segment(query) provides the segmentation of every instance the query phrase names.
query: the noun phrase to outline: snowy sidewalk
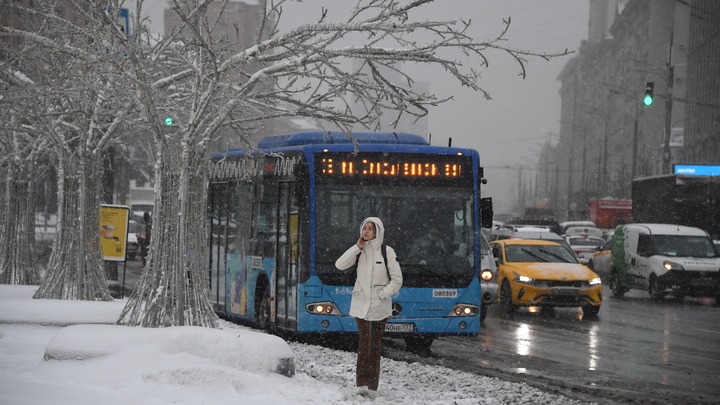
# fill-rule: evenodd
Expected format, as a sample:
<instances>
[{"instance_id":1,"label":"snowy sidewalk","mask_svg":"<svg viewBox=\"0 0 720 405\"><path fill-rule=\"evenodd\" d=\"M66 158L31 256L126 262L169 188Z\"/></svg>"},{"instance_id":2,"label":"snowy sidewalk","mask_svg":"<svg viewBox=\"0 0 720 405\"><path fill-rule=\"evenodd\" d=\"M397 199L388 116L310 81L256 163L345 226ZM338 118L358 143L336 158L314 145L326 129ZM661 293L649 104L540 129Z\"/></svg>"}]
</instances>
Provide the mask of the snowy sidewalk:
<instances>
[{"instance_id":1,"label":"snowy sidewalk","mask_svg":"<svg viewBox=\"0 0 720 405\"><path fill-rule=\"evenodd\" d=\"M440 367L382 359L382 372L379 390L372 396L359 396L355 387L355 354L312 345L284 342L275 336L263 334L222 320L222 328L236 339L228 339L213 333L198 333L197 328L187 327L162 330L144 330L95 324L114 324L124 306L124 300L108 303L30 299L36 287L0 285L0 396L4 405L51 404L93 405L99 403L112 405L179 404L342 404L585 404L565 397L546 393L529 386ZM294 358L295 375L288 377L272 372L268 366L283 350L289 347ZM47 352L72 351L81 346L98 355L83 360L42 360ZM238 339L261 341L242 345ZM63 327L75 323L82 326Z\"/></svg>"}]
</instances>

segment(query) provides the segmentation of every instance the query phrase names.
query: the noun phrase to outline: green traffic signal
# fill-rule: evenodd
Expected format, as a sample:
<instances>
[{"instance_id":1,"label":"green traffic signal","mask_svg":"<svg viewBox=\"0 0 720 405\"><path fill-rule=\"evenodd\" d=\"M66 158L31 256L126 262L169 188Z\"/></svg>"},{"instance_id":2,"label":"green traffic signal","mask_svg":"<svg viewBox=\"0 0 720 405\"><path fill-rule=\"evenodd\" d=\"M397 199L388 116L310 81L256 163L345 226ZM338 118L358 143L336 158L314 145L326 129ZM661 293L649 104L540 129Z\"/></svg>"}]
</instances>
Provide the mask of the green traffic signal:
<instances>
[{"instance_id":1,"label":"green traffic signal","mask_svg":"<svg viewBox=\"0 0 720 405\"><path fill-rule=\"evenodd\" d=\"M164 121L166 125L172 125L173 123L173 118L171 117L166 117Z\"/></svg>"},{"instance_id":2,"label":"green traffic signal","mask_svg":"<svg viewBox=\"0 0 720 405\"><path fill-rule=\"evenodd\" d=\"M647 82L646 85L645 91L645 95L643 101L644 105L649 106L653 104L653 100L654 84L653 82Z\"/></svg>"}]
</instances>

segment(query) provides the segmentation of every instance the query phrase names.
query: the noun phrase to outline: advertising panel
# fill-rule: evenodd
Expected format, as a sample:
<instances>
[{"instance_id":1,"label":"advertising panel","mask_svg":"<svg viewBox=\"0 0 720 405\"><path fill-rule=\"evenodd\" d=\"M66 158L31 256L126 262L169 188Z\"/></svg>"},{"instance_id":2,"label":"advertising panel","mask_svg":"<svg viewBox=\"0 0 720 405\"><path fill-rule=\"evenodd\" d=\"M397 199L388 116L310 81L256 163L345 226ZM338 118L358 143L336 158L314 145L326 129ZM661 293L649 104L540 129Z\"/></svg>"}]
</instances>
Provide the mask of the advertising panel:
<instances>
[{"instance_id":1,"label":"advertising panel","mask_svg":"<svg viewBox=\"0 0 720 405\"><path fill-rule=\"evenodd\" d=\"M125 261L128 225L129 213L129 207L122 205L107 205L103 204L100 208L100 241L103 257L105 261Z\"/></svg>"}]
</instances>

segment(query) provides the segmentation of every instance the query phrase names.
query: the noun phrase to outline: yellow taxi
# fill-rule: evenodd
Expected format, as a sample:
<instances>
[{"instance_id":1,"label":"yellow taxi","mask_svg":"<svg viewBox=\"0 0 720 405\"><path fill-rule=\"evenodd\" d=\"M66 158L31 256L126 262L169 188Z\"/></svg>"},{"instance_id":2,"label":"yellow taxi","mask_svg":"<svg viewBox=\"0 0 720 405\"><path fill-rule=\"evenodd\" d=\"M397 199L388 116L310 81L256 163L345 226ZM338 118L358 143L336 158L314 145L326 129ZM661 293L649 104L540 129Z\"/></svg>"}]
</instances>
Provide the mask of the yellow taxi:
<instances>
[{"instance_id":1,"label":"yellow taxi","mask_svg":"<svg viewBox=\"0 0 720 405\"><path fill-rule=\"evenodd\" d=\"M592 317L597 315L602 303L602 287L600 277L594 272L578 262L577 258L564 246L558 243L546 240L516 239L508 239L491 242L492 251L497 263L498 270L497 279L499 290L498 301L507 314L515 313L520 306L561 307L582 307L584 316Z\"/></svg>"}]
</instances>

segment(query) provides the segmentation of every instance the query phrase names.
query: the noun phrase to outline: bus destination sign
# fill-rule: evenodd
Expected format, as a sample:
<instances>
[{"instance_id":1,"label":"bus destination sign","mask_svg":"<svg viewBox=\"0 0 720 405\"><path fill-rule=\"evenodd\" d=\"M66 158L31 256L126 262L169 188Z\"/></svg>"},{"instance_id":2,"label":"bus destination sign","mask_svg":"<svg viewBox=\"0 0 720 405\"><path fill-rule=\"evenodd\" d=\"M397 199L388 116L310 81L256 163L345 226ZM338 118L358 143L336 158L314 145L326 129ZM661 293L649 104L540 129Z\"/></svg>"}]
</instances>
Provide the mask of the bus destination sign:
<instances>
[{"instance_id":1,"label":"bus destination sign","mask_svg":"<svg viewBox=\"0 0 720 405\"><path fill-rule=\"evenodd\" d=\"M351 156L323 157L319 159L318 175L325 177L356 177L419 178L452 179L461 177L466 171L467 158L461 160L459 156L442 156L434 157L406 155L389 157L380 156L374 157L355 157Z\"/></svg>"}]
</instances>

